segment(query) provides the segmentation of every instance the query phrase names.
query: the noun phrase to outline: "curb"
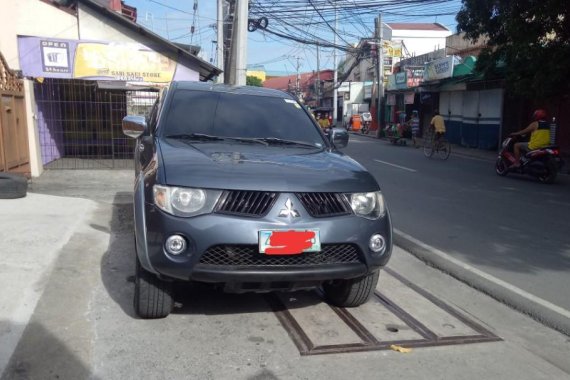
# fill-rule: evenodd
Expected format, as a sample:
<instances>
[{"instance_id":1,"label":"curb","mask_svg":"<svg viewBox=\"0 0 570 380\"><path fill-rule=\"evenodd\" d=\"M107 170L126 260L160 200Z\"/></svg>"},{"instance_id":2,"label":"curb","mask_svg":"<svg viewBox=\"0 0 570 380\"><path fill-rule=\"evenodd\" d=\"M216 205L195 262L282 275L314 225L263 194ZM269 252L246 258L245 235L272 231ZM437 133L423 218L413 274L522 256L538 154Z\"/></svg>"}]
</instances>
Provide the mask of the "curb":
<instances>
[{"instance_id":1,"label":"curb","mask_svg":"<svg viewBox=\"0 0 570 380\"><path fill-rule=\"evenodd\" d=\"M394 244L410 253L427 264L436 268L501 302L527 315L541 323L566 335L570 336L570 311L557 306L539 298L467 264L460 261L435 248L428 245L394 228Z\"/></svg>"}]
</instances>

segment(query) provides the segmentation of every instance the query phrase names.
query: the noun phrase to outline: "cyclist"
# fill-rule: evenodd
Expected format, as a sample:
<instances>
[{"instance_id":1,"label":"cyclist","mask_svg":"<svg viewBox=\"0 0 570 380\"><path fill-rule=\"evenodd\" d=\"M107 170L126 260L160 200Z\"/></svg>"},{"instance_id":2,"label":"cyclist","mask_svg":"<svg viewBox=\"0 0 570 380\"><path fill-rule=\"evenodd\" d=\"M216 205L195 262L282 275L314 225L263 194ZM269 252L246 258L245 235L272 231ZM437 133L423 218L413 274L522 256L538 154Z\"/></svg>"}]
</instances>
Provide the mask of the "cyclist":
<instances>
[{"instance_id":1,"label":"cyclist","mask_svg":"<svg viewBox=\"0 0 570 380\"><path fill-rule=\"evenodd\" d=\"M530 140L529 142L517 142L514 146L515 163L512 167L519 167L521 163L520 162L521 151L526 152L548 146L550 142L550 131L548 122L546 120L546 112L542 109L536 109L533 114L533 121L524 129L520 131L512 133L511 136L519 136L531 133Z\"/></svg>"},{"instance_id":2,"label":"cyclist","mask_svg":"<svg viewBox=\"0 0 570 380\"><path fill-rule=\"evenodd\" d=\"M443 118L440 114L438 110L434 110L434 115L430 123L430 127L434 128L435 130L435 142L439 142L440 138L445 134L446 130L445 123Z\"/></svg>"}]
</instances>

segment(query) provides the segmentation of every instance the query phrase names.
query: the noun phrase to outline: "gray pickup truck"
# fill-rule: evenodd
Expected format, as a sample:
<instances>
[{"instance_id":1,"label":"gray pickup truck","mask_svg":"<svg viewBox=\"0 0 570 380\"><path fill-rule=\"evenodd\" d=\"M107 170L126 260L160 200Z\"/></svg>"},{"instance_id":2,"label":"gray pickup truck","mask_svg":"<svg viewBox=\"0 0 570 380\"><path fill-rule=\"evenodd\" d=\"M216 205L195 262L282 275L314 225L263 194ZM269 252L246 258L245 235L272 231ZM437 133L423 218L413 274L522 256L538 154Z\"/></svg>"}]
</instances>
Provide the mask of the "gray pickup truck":
<instances>
[{"instance_id":1,"label":"gray pickup truck","mask_svg":"<svg viewBox=\"0 0 570 380\"><path fill-rule=\"evenodd\" d=\"M136 313L142 318L165 318L173 308L173 284L177 281L194 281L215 284L231 292L252 292L283 291L320 287L328 301L342 307L358 306L367 301L377 284L380 269L390 259L392 244L392 229L389 212L378 183L364 167L338 150L348 143L348 133L342 129L332 129L326 137L306 109L295 99L284 92L254 87L236 87L190 82L174 82L161 95L148 118L128 115L123 121L123 133L136 139L135 158L136 175L134 201L136 264L134 303Z\"/></svg>"}]
</instances>

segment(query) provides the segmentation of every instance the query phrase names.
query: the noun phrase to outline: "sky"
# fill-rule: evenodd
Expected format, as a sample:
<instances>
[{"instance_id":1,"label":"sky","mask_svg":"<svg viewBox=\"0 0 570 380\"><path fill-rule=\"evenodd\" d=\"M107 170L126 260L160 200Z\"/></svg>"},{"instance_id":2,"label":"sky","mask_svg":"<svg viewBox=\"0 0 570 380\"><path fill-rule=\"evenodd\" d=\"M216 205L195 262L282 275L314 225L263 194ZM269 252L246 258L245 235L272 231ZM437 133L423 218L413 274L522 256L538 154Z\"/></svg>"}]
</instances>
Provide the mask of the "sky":
<instances>
[{"instance_id":1,"label":"sky","mask_svg":"<svg viewBox=\"0 0 570 380\"><path fill-rule=\"evenodd\" d=\"M126 4L137 7L138 13L138 23L173 41L201 46L201 57L215 65L215 47L216 33L214 27L216 20L216 0L198 0L197 11L194 16L193 5L195 0L125 0ZM267 71L295 74L298 61L300 66L300 72L308 72L317 70L316 47L281 38L261 31L248 33L248 65L263 65ZM402 12L384 15L383 22L439 22L455 32L456 28L455 14L461 4L461 0L447 0L444 5L437 4L429 6L416 5L405 8ZM374 15L369 14L358 18L358 21L345 18L339 24L339 35L351 44L358 41L358 37L371 37L370 33L374 28ZM317 31L309 25L298 25L301 36L303 31L318 34L319 37L332 42L334 37L332 30L323 25ZM320 48L320 69L333 68L333 48ZM277 27L278 21L269 16L269 27ZM447 14L435 16L439 9L444 9ZM189 33L193 22L195 26L195 34ZM318 18L317 13L313 12L311 19ZM337 51L339 58L343 55L342 51ZM286 4L286 0L281 0L281 4ZM340 0L348 2L355 0ZM312 0L315 4L319 0ZM270 2L275 0L264 0Z\"/></svg>"}]
</instances>

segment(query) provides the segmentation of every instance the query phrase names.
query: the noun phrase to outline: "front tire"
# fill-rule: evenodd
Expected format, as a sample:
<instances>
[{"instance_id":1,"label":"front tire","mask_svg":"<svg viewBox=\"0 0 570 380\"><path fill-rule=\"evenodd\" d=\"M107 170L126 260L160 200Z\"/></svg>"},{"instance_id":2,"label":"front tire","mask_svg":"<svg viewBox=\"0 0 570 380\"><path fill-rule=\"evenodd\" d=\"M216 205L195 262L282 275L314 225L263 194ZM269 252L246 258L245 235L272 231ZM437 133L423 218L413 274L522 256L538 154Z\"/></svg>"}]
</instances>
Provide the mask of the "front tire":
<instances>
[{"instance_id":1,"label":"front tire","mask_svg":"<svg viewBox=\"0 0 570 380\"><path fill-rule=\"evenodd\" d=\"M366 303L375 291L379 277L379 269L365 276L357 278L344 280L336 280L323 285L323 290L325 297L329 303L339 307L356 307Z\"/></svg>"},{"instance_id":2,"label":"front tire","mask_svg":"<svg viewBox=\"0 0 570 380\"><path fill-rule=\"evenodd\" d=\"M449 142L445 141L440 141L440 145L438 148L438 153L439 157L443 160L447 160L449 158L451 151L451 145Z\"/></svg>"},{"instance_id":3,"label":"front tire","mask_svg":"<svg viewBox=\"0 0 570 380\"><path fill-rule=\"evenodd\" d=\"M432 141L432 137L429 137L431 138L425 140L424 143L423 152L425 156L425 157L430 158L433 156L434 152L434 142Z\"/></svg>"},{"instance_id":4,"label":"front tire","mask_svg":"<svg viewBox=\"0 0 570 380\"><path fill-rule=\"evenodd\" d=\"M28 185L27 178L20 174L10 173L0 173L0 199L12 199L21 198L26 196L27 192Z\"/></svg>"},{"instance_id":5,"label":"front tire","mask_svg":"<svg viewBox=\"0 0 570 380\"><path fill-rule=\"evenodd\" d=\"M159 279L158 277L142 268L142 267L137 257L136 260L135 286L134 303L134 308L137 315L143 319L153 319L164 318L169 315L173 308L172 287L172 283Z\"/></svg>"},{"instance_id":6,"label":"front tire","mask_svg":"<svg viewBox=\"0 0 570 380\"><path fill-rule=\"evenodd\" d=\"M499 157L496 162L495 168L497 175L502 176L506 176L508 173L508 166L506 161L503 157Z\"/></svg>"}]
</instances>

